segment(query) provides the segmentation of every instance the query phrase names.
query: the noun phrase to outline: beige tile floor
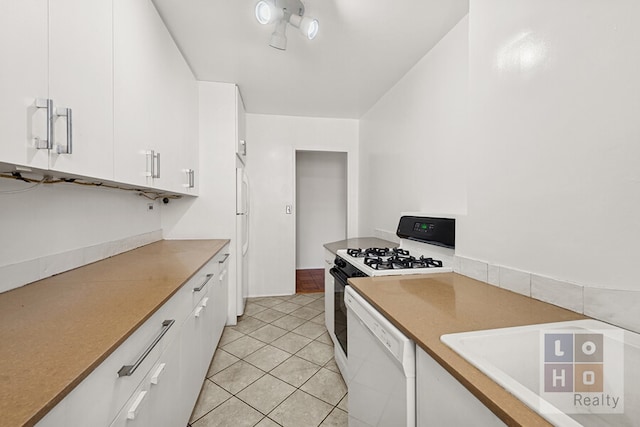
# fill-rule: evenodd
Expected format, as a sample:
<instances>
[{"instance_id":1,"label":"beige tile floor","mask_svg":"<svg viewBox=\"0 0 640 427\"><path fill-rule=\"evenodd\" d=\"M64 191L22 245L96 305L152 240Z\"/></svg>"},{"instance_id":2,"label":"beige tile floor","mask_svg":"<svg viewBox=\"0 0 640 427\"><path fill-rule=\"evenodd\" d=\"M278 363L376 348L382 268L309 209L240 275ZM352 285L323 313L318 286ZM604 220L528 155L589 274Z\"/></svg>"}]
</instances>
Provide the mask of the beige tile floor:
<instances>
[{"instance_id":1,"label":"beige tile floor","mask_svg":"<svg viewBox=\"0 0 640 427\"><path fill-rule=\"evenodd\" d=\"M333 359L333 345L324 324L324 293L280 297L255 298L248 300L245 312L236 326L226 327L213 359L190 421L191 427L230 426L253 426L264 427L275 426L294 427L347 426L347 388Z\"/></svg>"}]
</instances>

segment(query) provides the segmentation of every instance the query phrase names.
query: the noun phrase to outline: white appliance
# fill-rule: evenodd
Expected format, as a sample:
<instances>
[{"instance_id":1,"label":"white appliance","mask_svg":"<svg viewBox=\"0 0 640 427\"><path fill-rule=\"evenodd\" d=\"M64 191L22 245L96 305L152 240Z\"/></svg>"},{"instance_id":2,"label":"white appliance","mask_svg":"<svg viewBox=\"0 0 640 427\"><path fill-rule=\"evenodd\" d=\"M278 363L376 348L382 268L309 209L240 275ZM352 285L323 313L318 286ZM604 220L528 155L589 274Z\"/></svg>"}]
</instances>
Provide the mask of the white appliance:
<instances>
[{"instance_id":1,"label":"white appliance","mask_svg":"<svg viewBox=\"0 0 640 427\"><path fill-rule=\"evenodd\" d=\"M347 309L349 352L348 363L349 376L347 380L349 393L348 412L350 427L378 426L383 427L412 427L416 426L415 387L415 343L403 334L349 286L345 290L345 302Z\"/></svg>"},{"instance_id":2,"label":"white appliance","mask_svg":"<svg viewBox=\"0 0 640 427\"><path fill-rule=\"evenodd\" d=\"M237 315L241 316L244 312L245 307L248 294L248 265L249 231L250 208L249 199L249 180L243 163L238 159L238 165L236 169L236 184L237 188L236 195L236 276L237 289L236 291L237 299Z\"/></svg>"},{"instance_id":3,"label":"white appliance","mask_svg":"<svg viewBox=\"0 0 640 427\"><path fill-rule=\"evenodd\" d=\"M338 250L331 273L334 278L334 331L329 331L334 341L340 345L334 345L334 357L344 379L349 378L349 365L347 309L345 303L345 291L348 279L354 277L370 277L396 275L445 273L453 271L453 265L455 241L455 219L416 216L401 216L396 234L400 239L399 248L353 248Z\"/></svg>"}]
</instances>

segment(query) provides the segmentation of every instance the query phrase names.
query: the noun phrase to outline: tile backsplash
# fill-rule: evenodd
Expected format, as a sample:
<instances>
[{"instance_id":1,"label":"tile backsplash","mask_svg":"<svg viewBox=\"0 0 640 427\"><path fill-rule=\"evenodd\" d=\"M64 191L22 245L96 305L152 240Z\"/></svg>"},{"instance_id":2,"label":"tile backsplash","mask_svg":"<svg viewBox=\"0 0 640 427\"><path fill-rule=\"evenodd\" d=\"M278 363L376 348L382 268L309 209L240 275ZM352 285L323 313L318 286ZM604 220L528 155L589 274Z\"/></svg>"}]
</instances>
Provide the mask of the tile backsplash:
<instances>
[{"instance_id":1,"label":"tile backsplash","mask_svg":"<svg viewBox=\"0 0 640 427\"><path fill-rule=\"evenodd\" d=\"M477 280L550 303L629 330L640 333L640 291L604 289L584 286L539 275L456 255L454 259L454 271Z\"/></svg>"},{"instance_id":2,"label":"tile backsplash","mask_svg":"<svg viewBox=\"0 0 640 427\"><path fill-rule=\"evenodd\" d=\"M108 242L51 255L32 260L0 267L0 293L23 286L29 283L39 280L113 256L162 239L162 230L155 231Z\"/></svg>"}]
</instances>

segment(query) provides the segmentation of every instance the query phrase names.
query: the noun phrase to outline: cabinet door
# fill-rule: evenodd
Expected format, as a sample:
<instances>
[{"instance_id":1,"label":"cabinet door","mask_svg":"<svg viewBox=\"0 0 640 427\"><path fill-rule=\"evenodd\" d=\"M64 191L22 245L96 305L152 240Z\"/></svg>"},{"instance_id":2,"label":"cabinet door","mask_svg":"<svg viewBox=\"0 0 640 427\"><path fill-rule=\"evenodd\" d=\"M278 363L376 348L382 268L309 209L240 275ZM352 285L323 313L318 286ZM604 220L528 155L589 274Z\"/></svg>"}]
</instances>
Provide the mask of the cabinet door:
<instances>
[{"instance_id":1,"label":"cabinet door","mask_svg":"<svg viewBox=\"0 0 640 427\"><path fill-rule=\"evenodd\" d=\"M504 423L484 405L468 390L423 350L417 346L416 355L416 408L417 420L416 425L420 427L441 426L462 426L505 427Z\"/></svg>"},{"instance_id":2,"label":"cabinet door","mask_svg":"<svg viewBox=\"0 0 640 427\"><path fill-rule=\"evenodd\" d=\"M145 427L149 426L168 427L186 425L188 419L181 415L181 411L175 410L175 403L181 391L178 387L180 379L180 355L178 342L174 342L166 349L156 363L113 421L110 427Z\"/></svg>"},{"instance_id":3,"label":"cabinet door","mask_svg":"<svg viewBox=\"0 0 640 427\"><path fill-rule=\"evenodd\" d=\"M114 0L114 34L114 165L115 181L152 187L150 151L160 152L159 146L164 137L163 128L166 124L166 110L171 108L163 94L163 82L159 70L164 66L163 59L166 48L163 44L166 30L150 0Z\"/></svg>"},{"instance_id":4,"label":"cabinet door","mask_svg":"<svg viewBox=\"0 0 640 427\"><path fill-rule=\"evenodd\" d=\"M48 150L38 150L33 142L36 137L46 140L46 112L35 107L35 99L40 98L46 99L48 95L47 80L47 37L48 27L47 0L0 1L0 56L4 59L0 68L0 118L0 162L8 163L46 169L48 165Z\"/></svg>"},{"instance_id":5,"label":"cabinet door","mask_svg":"<svg viewBox=\"0 0 640 427\"><path fill-rule=\"evenodd\" d=\"M114 0L114 97L115 177L117 181L153 187L176 192L186 192L186 168L195 169L195 162L190 160L188 165L184 164L182 152L186 150L193 151L197 146L197 88L195 79L155 8L150 0ZM151 164L159 176L151 177ZM150 152L160 156L152 161Z\"/></svg>"},{"instance_id":6,"label":"cabinet door","mask_svg":"<svg viewBox=\"0 0 640 427\"><path fill-rule=\"evenodd\" d=\"M164 184L171 190L187 194L197 194L198 154L198 101L197 82L186 62L172 40L173 49L169 49L171 67L165 67L165 73L166 87L171 91L170 98L170 108L172 112L168 136L167 145L163 150L170 154L165 169L167 173L168 182ZM193 187L189 186L188 170L194 170L194 175L192 180Z\"/></svg>"},{"instance_id":7,"label":"cabinet door","mask_svg":"<svg viewBox=\"0 0 640 427\"><path fill-rule=\"evenodd\" d=\"M330 336L333 338L335 334L334 329L334 279L329 270L333 267L335 256L331 251L325 249L324 254L324 268L325 272L324 277L324 289L325 297L324 295L325 307L325 324Z\"/></svg>"},{"instance_id":8,"label":"cabinet door","mask_svg":"<svg viewBox=\"0 0 640 427\"><path fill-rule=\"evenodd\" d=\"M204 360L203 355L207 346L202 339L206 330L205 317L206 307L204 308L199 304L194 311L192 311L183 326L180 338L180 358L181 362L180 373L180 389L182 390L178 407L188 418L195 404L205 376L208 362Z\"/></svg>"},{"instance_id":9,"label":"cabinet door","mask_svg":"<svg viewBox=\"0 0 640 427\"><path fill-rule=\"evenodd\" d=\"M113 179L113 123L112 28L112 0L50 0L49 5L50 24L49 39L49 96L53 102L58 114L63 114L62 108L70 108L72 133L67 132L70 117L59 115L55 120L55 144L50 153L49 169L102 179ZM67 144L72 141L72 154L57 154L67 150Z\"/></svg>"}]
</instances>

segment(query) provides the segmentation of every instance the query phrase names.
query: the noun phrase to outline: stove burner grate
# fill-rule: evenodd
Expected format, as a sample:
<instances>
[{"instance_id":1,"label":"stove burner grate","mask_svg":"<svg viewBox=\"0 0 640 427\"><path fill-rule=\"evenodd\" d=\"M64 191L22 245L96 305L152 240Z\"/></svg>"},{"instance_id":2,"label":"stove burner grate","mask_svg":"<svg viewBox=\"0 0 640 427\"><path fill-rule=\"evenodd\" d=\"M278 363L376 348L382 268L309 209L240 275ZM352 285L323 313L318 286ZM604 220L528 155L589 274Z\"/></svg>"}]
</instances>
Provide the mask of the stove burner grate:
<instances>
[{"instance_id":1,"label":"stove burner grate","mask_svg":"<svg viewBox=\"0 0 640 427\"><path fill-rule=\"evenodd\" d=\"M417 259L412 256L405 256L395 255L387 258L377 257L365 257L364 260L365 265L377 270L405 269L426 268L435 268L442 267L443 265L441 260L435 260L430 257L426 258L423 256Z\"/></svg>"}]
</instances>

